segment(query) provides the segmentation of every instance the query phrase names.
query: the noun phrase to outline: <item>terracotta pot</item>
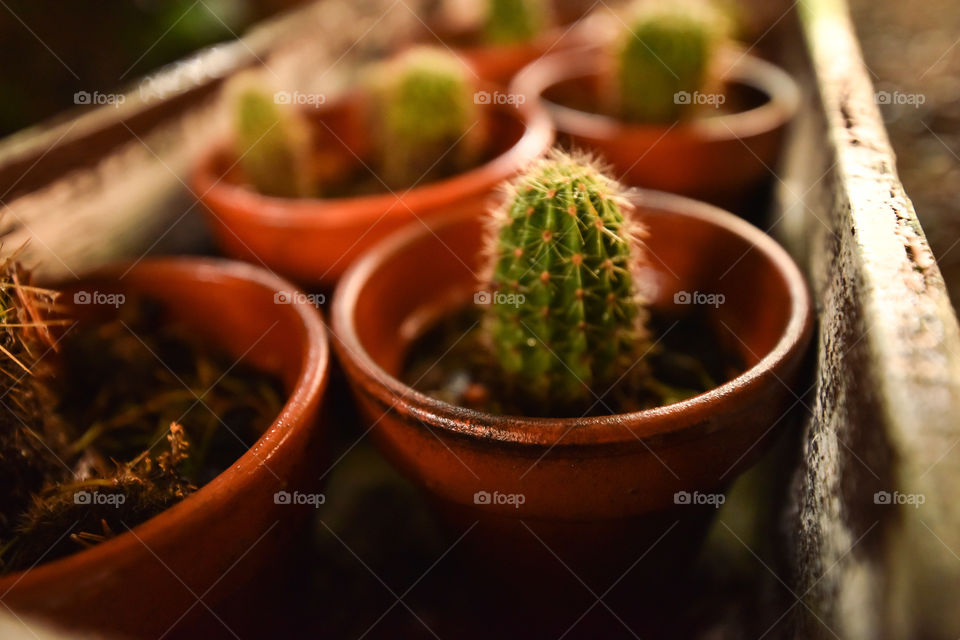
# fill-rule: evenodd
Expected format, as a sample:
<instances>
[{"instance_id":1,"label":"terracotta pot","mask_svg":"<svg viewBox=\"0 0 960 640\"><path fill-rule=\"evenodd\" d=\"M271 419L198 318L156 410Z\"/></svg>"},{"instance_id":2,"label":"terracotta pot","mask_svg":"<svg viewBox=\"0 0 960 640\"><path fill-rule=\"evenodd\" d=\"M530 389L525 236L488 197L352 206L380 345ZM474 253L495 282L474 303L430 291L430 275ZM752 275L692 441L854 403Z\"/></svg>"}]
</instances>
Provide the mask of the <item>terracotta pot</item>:
<instances>
[{"instance_id":1,"label":"terracotta pot","mask_svg":"<svg viewBox=\"0 0 960 640\"><path fill-rule=\"evenodd\" d=\"M160 258L108 269L65 289L62 300L69 305L77 291L149 295L167 306L174 320L183 323L225 351L281 378L289 396L280 413L256 443L236 463L186 499L148 521L90 549L0 579L0 598L12 611L51 620L58 625L137 638L178 637L189 614L203 612L233 592L249 588L258 570L275 562L305 514L303 507L274 503L275 491L313 491L314 469L321 439L317 416L328 377L329 358L326 333L319 311L298 299L289 304L275 304L276 294L295 290L286 282L250 265L214 259ZM67 312L81 322L94 322L114 309L104 305L73 305Z\"/></svg>"},{"instance_id":2,"label":"terracotta pot","mask_svg":"<svg viewBox=\"0 0 960 640\"><path fill-rule=\"evenodd\" d=\"M577 3L565 7L562 3L552 2L550 8L550 22L541 34L526 42L510 44L495 44L486 42L482 16L444 15L432 20L428 18L415 35L414 41L430 45L440 43L470 65L479 78L502 87L507 86L515 75L528 64L544 55L574 47L581 47L593 41L592 36L596 20L584 11L587 7ZM411 42L403 42L402 47L410 46Z\"/></svg>"},{"instance_id":3,"label":"terracotta pot","mask_svg":"<svg viewBox=\"0 0 960 640\"><path fill-rule=\"evenodd\" d=\"M533 61L551 53L582 46L586 43L584 29L576 24L566 24L549 30L528 42L504 45L484 44L476 30L466 34L460 34L451 39L451 45L458 56L470 65L481 79L506 87L518 72Z\"/></svg>"},{"instance_id":4,"label":"terracotta pot","mask_svg":"<svg viewBox=\"0 0 960 640\"><path fill-rule=\"evenodd\" d=\"M604 86L609 86L602 69L608 66L601 47L566 51L541 58L519 73L509 92L540 98L550 113L561 139L570 145L594 151L612 165L615 174L625 183L689 196L740 210L752 191L773 178L785 130L798 108L799 90L788 74L766 61L730 49L721 51L717 67L724 70L721 79L728 113L709 115L714 109L706 105L695 118L672 125L624 123L614 117L591 111L601 105Z\"/></svg>"},{"instance_id":5,"label":"terracotta pot","mask_svg":"<svg viewBox=\"0 0 960 640\"><path fill-rule=\"evenodd\" d=\"M607 554L621 571L622 550L638 555L663 532L675 513L690 513L689 544L702 532L703 513L675 503L676 491L719 491L760 454L795 399L793 392L811 334L811 303L803 277L787 253L765 234L741 219L709 205L666 193L640 192L633 196L638 216L649 230L648 296L654 309L666 314L686 313L693 307L675 303L675 295L683 291L724 294L725 304L701 308L710 324L748 366L742 374L712 390L682 402L640 412L602 417L555 419L492 415L448 404L415 391L398 380L410 344L444 316L471 303L482 259L483 221L465 215L428 230L413 227L381 243L345 275L335 292L331 326L338 337L336 348L362 412L379 446L406 474L436 497L451 520L465 526L478 521L489 533L485 547L521 549L521 540L544 555L542 546L519 524L528 524L567 561L581 552L587 565L596 567ZM477 492L524 495L523 504L476 504Z\"/></svg>"},{"instance_id":6,"label":"terracotta pot","mask_svg":"<svg viewBox=\"0 0 960 640\"><path fill-rule=\"evenodd\" d=\"M200 161L193 174L193 190L206 206L208 221L222 250L231 256L263 264L281 274L307 284L329 284L335 281L353 260L382 237L414 219L425 220L469 207L482 211L484 196L553 144L553 131L547 115L536 105L487 104L483 109L494 148L494 157L477 168L451 178L419 185L407 190L355 197L308 199L289 199L265 196L240 183L226 145L219 145ZM319 164L336 177L362 166L369 144L362 97L354 96L310 114L314 121Z\"/></svg>"}]
</instances>

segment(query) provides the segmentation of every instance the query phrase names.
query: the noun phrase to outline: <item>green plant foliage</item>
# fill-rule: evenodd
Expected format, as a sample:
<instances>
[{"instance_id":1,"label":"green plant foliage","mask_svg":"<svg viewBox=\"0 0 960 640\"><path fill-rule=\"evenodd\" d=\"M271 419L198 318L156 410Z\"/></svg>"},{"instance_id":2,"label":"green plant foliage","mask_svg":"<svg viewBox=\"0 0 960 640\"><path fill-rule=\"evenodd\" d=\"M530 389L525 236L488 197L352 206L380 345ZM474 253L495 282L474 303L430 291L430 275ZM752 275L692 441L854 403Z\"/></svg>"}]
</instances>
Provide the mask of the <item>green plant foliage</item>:
<instances>
[{"instance_id":1,"label":"green plant foliage","mask_svg":"<svg viewBox=\"0 0 960 640\"><path fill-rule=\"evenodd\" d=\"M539 34L545 26L547 12L543 0L488 0L484 26L484 35L487 41L496 44L513 44L527 42Z\"/></svg>"},{"instance_id":2,"label":"green plant foliage","mask_svg":"<svg viewBox=\"0 0 960 640\"><path fill-rule=\"evenodd\" d=\"M641 229L625 215L630 206L617 183L600 172L590 160L554 150L549 157L535 164L510 186L508 199L498 214L490 250L491 283L494 289L482 326L510 386L548 408L589 403L593 392L602 393L632 366L646 344L645 313L636 291L634 269L642 257Z\"/></svg>"},{"instance_id":3,"label":"green plant foliage","mask_svg":"<svg viewBox=\"0 0 960 640\"><path fill-rule=\"evenodd\" d=\"M474 96L475 90L468 68L457 57L445 50L431 47L417 47L379 65L372 71L371 89L375 139L374 149L381 178L392 188L405 188L433 177L465 168L476 159L483 128L481 113Z\"/></svg>"},{"instance_id":4,"label":"green plant foliage","mask_svg":"<svg viewBox=\"0 0 960 640\"><path fill-rule=\"evenodd\" d=\"M310 168L311 146L309 126L291 105L278 103L276 95L253 81L242 81L233 91L233 123L235 150L239 164L247 178L259 192L267 195L283 197L304 197L314 195L316 190Z\"/></svg>"},{"instance_id":5,"label":"green plant foliage","mask_svg":"<svg viewBox=\"0 0 960 640\"><path fill-rule=\"evenodd\" d=\"M636 8L616 46L614 57L616 88L620 114L626 120L640 122L671 122L681 118L691 105L691 100L680 97L703 91L707 83L710 64L716 48L722 39L727 23L708 3L689 0L678 2L644 2Z\"/></svg>"}]
</instances>

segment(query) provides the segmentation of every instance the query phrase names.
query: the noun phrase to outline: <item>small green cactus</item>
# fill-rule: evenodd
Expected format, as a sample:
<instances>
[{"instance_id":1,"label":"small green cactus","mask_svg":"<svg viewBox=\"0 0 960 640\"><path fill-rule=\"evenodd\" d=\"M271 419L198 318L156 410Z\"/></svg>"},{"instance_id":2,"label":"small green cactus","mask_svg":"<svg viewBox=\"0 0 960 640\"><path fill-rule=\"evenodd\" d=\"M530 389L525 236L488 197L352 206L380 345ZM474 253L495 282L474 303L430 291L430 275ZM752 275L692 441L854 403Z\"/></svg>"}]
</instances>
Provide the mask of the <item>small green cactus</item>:
<instances>
[{"instance_id":1,"label":"small green cactus","mask_svg":"<svg viewBox=\"0 0 960 640\"><path fill-rule=\"evenodd\" d=\"M381 177L391 188L404 188L451 170L456 171L469 166L477 157L483 130L481 114L475 98L475 88L469 77L469 69L456 56L442 49L427 47L415 47L376 67L372 74L371 88L374 141L374 148Z\"/></svg>"},{"instance_id":2,"label":"small green cactus","mask_svg":"<svg viewBox=\"0 0 960 640\"><path fill-rule=\"evenodd\" d=\"M549 157L533 165L510 186L506 203L496 216L495 236L490 248L490 279L497 290L485 312L483 329L511 389L546 410L589 404L630 369L646 343L645 314L636 289L634 270L642 258L641 229L624 214L629 207L619 185L599 171L589 159L553 151Z\"/></svg>"},{"instance_id":3,"label":"small green cactus","mask_svg":"<svg viewBox=\"0 0 960 640\"><path fill-rule=\"evenodd\" d=\"M279 103L277 97L285 94L268 92L260 85L252 81L243 81L233 89L233 125L235 150L240 167L256 189L263 194L282 197L307 197L315 194L316 188L310 169L311 145L309 126L291 105Z\"/></svg>"},{"instance_id":4,"label":"small green cactus","mask_svg":"<svg viewBox=\"0 0 960 640\"><path fill-rule=\"evenodd\" d=\"M488 0L484 26L484 36L487 41L496 44L512 44L526 42L538 35L543 29L547 21L547 12L543 0Z\"/></svg>"},{"instance_id":5,"label":"small green cactus","mask_svg":"<svg viewBox=\"0 0 960 640\"><path fill-rule=\"evenodd\" d=\"M710 64L716 47L721 40L727 24L725 19L707 3L686 0L667 3L643 2L636 10L616 48L614 61L616 89L620 116L629 121L642 122L668 122L677 120L690 108L695 92L702 92L707 83Z\"/></svg>"}]
</instances>

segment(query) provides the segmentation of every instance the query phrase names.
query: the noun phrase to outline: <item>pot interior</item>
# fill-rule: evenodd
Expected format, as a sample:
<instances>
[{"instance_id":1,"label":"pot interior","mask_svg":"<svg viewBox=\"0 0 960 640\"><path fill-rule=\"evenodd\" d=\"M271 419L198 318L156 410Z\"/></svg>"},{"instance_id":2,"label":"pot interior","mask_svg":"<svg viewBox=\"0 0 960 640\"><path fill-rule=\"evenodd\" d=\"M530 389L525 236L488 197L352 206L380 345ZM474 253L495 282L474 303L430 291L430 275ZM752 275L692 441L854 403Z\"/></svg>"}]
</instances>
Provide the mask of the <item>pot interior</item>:
<instances>
[{"instance_id":1,"label":"pot interior","mask_svg":"<svg viewBox=\"0 0 960 640\"><path fill-rule=\"evenodd\" d=\"M718 210L679 198L666 209L647 203L640 196L635 214L649 231L647 264L642 270L641 288L651 307L664 317L678 319L697 312L721 342L717 349L738 354L748 368L756 364L774 348L787 329L792 309L788 282L770 256L737 231L740 220L711 221L709 212ZM357 294L354 321L360 341L375 363L390 375L398 379L412 342L437 322L439 318L471 303L483 265L484 221L462 218L426 233L410 235L380 256L382 260L368 262L372 271ZM697 213L685 213L684 204L697 204Z\"/></svg>"},{"instance_id":2,"label":"pot interior","mask_svg":"<svg viewBox=\"0 0 960 640\"><path fill-rule=\"evenodd\" d=\"M561 107L593 115L618 118L612 106L611 79L608 75L591 69L579 75L562 78L546 87L542 94L543 99L554 109ZM716 107L706 104L695 107L687 119L694 120L741 113L758 108L769 102L771 98L767 93L740 78L734 73L722 79L720 92L724 97L724 102ZM637 127L651 126L660 128L658 124L634 123Z\"/></svg>"},{"instance_id":3,"label":"pot interior","mask_svg":"<svg viewBox=\"0 0 960 640\"><path fill-rule=\"evenodd\" d=\"M109 304L77 303L85 299L96 301L110 295L122 295L121 304L130 303L134 297L148 298L161 304L170 321L187 327L210 345L278 377L288 394L292 391L303 368L309 338L294 304L276 304L274 290L257 281L226 274L222 270L208 269L201 264L176 264L172 262L154 261L138 265L122 278L116 274L96 275L65 287L61 298L67 317L77 320L81 326L103 321L117 314L117 308Z\"/></svg>"}]
</instances>

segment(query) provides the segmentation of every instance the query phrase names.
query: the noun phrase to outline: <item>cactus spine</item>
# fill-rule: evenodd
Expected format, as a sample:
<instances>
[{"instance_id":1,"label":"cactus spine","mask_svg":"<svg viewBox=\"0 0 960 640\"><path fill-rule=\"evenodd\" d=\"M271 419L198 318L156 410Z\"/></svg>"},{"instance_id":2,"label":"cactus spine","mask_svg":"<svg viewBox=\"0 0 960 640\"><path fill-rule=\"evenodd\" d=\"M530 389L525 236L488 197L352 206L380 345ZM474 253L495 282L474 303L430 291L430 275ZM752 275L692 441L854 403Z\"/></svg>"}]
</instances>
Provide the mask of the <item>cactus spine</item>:
<instances>
[{"instance_id":1,"label":"cactus spine","mask_svg":"<svg viewBox=\"0 0 960 640\"><path fill-rule=\"evenodd\" d=\"M488 0L484 28L484 34L487 41L496 44L512 44L525 42L530 40L541 32L546 22L546 8L541 0Z\"/></svg>"},{"instance_id":2,"label":"cactus spine","mask_svg":"<svg viewBox=\"0 0 960 640\"><path fill-rule=\"evenodd\" d=\"M396 58L379 65L372 74L371 88L375 138L374 145L381 177L392 188L404 188L443 173L445 169L460 170L475 161L483 131L480 110L474 99L474 87L468 77L469 70L456 56L444 50L428 47L417 47L407 51Z\"/></svg>"},{"instance_id":3,"label":"cactus spine","mask_svg":"<svg viewBox=\"0 0 960 640\"><path fill-rule=\"evenodd\" d=\"M498 292L485 314L483 328L510 386L547 411L563 407L589 405L593 399L592 391L601 394L632 366L645 343L644 314L635 287L634 268L642 257L641 230L624 214L629 205L616 182L602 174L589 160L556 152L533 166L510 186L507 202L495 217L496 227L490 251L491 280Z\"/></svg>"},{"instance_id":4,"label":"cactus spine","mask_svg":"<svg viewBox=\"0 0 960 640\"><path fill-rule=\"evenodd\" d=\"M678 120L690 107L693 100L685 100L683 96L692 97L695 92L702 91L707 83L710 61L725 29L726 22L708 3L689 0L676 3L661 3L645 2L636 10L616 48L614 61L616 89L620 114L626 120L640 122L668 122Z\"/></svg>"},{"instance_id":5,"label":"cactus spine","mask_svg":"<svg viewBox=\"0 0 960 640\"><path fill-rule=\"evenodd\" d=\"M309 126L290 104L278 104L276 97L283 94L271 94L254 82L245 80L238 83L233 92L235 152L240 166L248 179L259 192L267 195L283 197L307 197L316 194L310 169L311 148Z\"/></svg>"}]
</instances>

